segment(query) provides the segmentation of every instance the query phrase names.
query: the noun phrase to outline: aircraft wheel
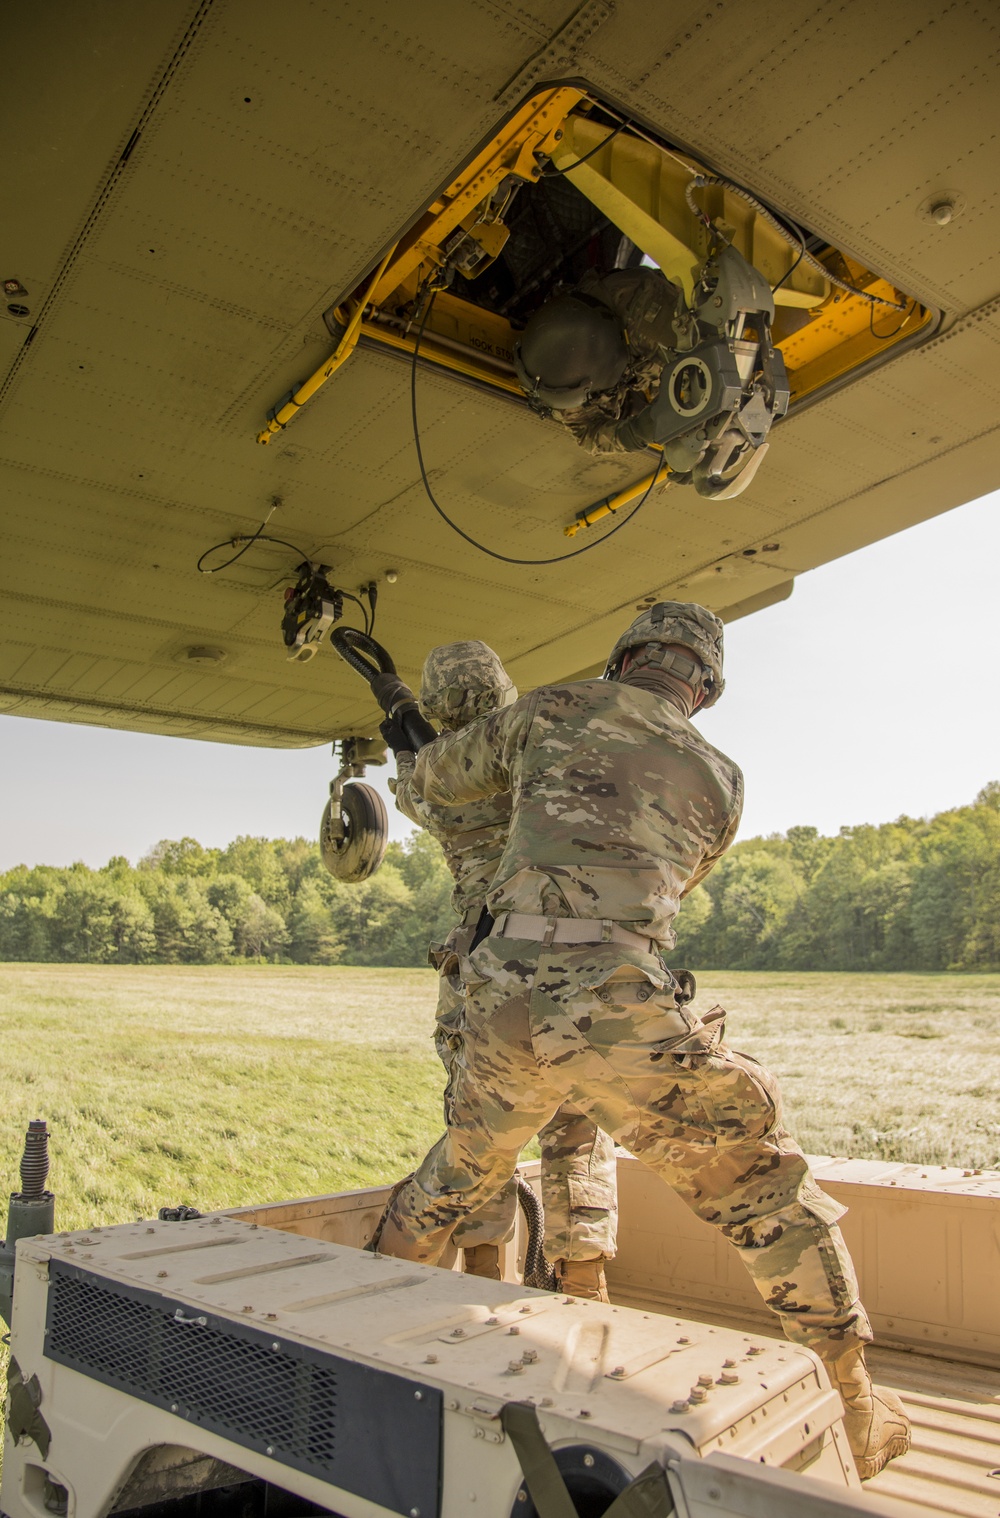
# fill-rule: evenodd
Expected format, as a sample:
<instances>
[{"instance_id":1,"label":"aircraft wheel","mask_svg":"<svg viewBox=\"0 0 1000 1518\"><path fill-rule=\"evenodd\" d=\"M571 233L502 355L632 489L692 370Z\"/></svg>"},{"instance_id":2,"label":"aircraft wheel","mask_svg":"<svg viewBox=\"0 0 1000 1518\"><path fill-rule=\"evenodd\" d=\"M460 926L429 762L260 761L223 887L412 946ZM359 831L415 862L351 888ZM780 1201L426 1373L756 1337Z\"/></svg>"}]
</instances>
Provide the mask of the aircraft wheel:
<instances>
[{"instance_id":1,"label":"aircraft wheel","mask_svg":"<svg viewBox=\"0 0 1000 1518\"><path fill-rule=\"evenodd\" d=\"M386 807L379 793L370 786L359 781L343 785L339 813L343 828L343 838L330 831L333 818L333 797L328 801L323 813L320 830L320 846L322 861L329 872L337 879L346 883L357 883L367 880L377 871L384 857L388 841L388 819Z\"/></svg>"}]
</instances>

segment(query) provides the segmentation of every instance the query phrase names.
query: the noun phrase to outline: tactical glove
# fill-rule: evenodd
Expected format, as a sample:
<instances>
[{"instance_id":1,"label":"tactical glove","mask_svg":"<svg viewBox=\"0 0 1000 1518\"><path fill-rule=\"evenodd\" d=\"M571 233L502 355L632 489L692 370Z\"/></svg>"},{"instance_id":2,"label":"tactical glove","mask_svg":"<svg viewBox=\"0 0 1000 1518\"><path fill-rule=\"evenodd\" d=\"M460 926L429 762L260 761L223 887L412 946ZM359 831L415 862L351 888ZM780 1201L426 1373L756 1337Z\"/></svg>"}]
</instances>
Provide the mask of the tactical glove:
<instances>
[{"instance_id":1,"label":"tactical glove","mask_svg":"<svg viewBox=\"0 0 1000 1518\"><path fill-rule=\"evenodd\" d=\"M413 752L413 746L404 729L401 718L398 714L387 718L380 724L379 730L388 747L392 750L397 759L403 752Z\"/></svg>"},{"instance_id":2,"label":"tactical glove","mask_svg":"<svg viewBox=\"0 0 1000 1518\"><path fill-rule=\"evenodd\" d=\"M405 750L415 752L438 736L434 728L422 715L411 690L398 676L391 674L379 674L370 682L373 693L386 714L386 720L380 727L380 733L396 754Z\"/></svg>"}]
</instances>

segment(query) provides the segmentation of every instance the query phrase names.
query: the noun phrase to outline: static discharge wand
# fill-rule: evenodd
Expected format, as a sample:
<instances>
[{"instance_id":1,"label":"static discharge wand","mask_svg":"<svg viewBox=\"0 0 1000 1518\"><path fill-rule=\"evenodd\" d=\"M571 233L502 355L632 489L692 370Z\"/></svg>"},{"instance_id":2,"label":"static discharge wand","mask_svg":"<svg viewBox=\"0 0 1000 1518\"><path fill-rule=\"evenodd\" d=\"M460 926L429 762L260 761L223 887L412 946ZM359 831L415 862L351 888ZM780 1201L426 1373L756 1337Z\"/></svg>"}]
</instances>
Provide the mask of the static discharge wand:
<instances>
[{"instance_id":1,"label":"static discharge wand","mask_svg":"<svg viewBox=\"0 0 1000 1518\"><path fill-rule=\"evenodd\" d=\"M398 676L394 662L385 648L368 634L351 628L337 628L330 635L331 644L344 661L367 681L377 702L385 713L385 721L381 724L380 731L387 744L396 752L406 749L415 752L438 736L432 725L422 716L412 690Z\"/></svg>"}]
</instances>

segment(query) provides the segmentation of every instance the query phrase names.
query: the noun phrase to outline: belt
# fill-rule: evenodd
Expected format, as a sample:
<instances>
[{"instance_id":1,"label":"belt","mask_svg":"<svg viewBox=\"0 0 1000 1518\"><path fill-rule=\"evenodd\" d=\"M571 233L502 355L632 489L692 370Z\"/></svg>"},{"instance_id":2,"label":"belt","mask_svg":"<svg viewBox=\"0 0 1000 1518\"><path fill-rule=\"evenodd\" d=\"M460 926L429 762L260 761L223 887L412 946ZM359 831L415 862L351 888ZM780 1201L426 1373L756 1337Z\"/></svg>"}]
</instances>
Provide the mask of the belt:
<instances>
[{"instance_id":1,"label":"belt","mask_svg":"<svg viewBox=\"0 0 1000 1518\"><path fill-rule=\"evenodd\" d=\"M649 936L628 930L612 920L548 917L511 912L498 914L490 935L540 942L545 946L555 943L566 944L587 944L612 943L622 944L653 954L658 952L658 942Z\"/></svg>"}]
</instances>

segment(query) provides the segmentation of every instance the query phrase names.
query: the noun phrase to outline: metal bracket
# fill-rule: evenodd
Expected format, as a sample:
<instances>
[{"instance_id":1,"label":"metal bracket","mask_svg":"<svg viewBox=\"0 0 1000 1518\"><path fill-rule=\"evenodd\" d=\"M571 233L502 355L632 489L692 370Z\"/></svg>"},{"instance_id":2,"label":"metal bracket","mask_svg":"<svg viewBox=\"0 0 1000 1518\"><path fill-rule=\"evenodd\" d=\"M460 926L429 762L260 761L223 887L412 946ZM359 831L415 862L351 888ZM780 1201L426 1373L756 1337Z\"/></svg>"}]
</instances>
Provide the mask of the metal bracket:
<instances>
[{"instance_id":1,"label":"metal bracket","mask_svg":"<svg viewBox=\"0 0 1000 1518\"><path fill-rule=\"evenodd\" d=\"M326 830L329 838L342 842L345 836L341 812L341 807L344 785L349 780L363 778L367 764L384 765L387 761L387 751L385 743L379 738L367 738L355 736L339 740L333 747L334 755L340 750L341 767L330 784L331 816Z\"/></svg>"}]
</instances>

